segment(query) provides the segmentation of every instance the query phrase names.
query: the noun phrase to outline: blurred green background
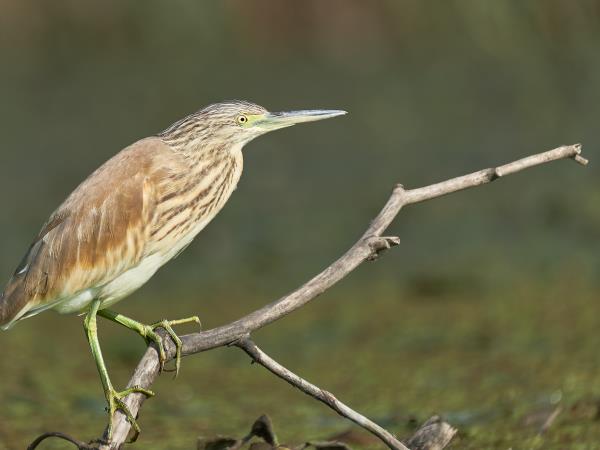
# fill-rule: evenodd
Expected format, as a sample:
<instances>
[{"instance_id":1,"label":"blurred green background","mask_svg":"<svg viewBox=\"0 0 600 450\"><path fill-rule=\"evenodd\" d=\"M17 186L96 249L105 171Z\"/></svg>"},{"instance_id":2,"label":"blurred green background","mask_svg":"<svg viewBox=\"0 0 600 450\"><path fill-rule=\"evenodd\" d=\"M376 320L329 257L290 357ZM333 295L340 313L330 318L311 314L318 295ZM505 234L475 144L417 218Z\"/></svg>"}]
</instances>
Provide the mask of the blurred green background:
<instances>
[{"instance_id":1,"label":"blurred green background","mask_svg":"<svg viewBox=\"0 0 600 450\"><path fill-rule=\"evenodd\" d=\"M351 112L344 118L288 129L259 139L245 148L245 173L231 202L183 255L159 272L145 287L115 309L145 322L198 314L207 328L228 322L284 294L328 264L353 243L386 200L394 183L417 187L564 144L582 142L591 164L585 169L569 161L554 163L489 185L405 209L388 232L402 237L402 244L376 263L365 265L306 308L256 334L256 342L284 364L404 437L433 413L440 413L461 430L453 448L600 449L600 306L598 298L600 267L600 179L596 164L600 105L600 3L596 1L494 1L342 0L293 2L227 0L219 2L163 1L0 0L0 119L2 134L0 174L1 277L7 279L46 218L81 180L118 150L209 103L232 98L248 99L271 109L338 108ZM220 349L185 359L177 382L163 375L154 387L158 395L142 409L140 448L193 449L198 435L243 434L259 414L270 413L282 440L294 442L327 437L350 428L349 423L254 365L237 349ZM21 449L43 431L60 430L86 440L97 437L105 425L104 399L79 318L46 313L0 334L0 449ZM141 338L101 321L100 335L115 384L123 387L143 350ZM536 436L541 422L557 406L563 409L545 436ZM68 448L64 444L48 442L43 448Z\"/></svg>"}]
</instances>

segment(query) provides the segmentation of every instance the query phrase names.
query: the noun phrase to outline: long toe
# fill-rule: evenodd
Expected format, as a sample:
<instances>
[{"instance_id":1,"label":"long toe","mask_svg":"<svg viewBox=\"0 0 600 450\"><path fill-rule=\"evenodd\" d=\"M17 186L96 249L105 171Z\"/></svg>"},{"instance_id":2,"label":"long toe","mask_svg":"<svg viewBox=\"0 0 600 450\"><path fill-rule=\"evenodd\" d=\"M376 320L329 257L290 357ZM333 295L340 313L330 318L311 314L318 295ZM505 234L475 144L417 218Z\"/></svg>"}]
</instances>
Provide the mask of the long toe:
<instances>
[{"instance_id":1,"label":"long toe","mask_svg":"<svg viewBox=\"0 0 600 450\"><path fill-rule=\"evenodd\" d=\"M113 420L115 412L119 410L123 412L129 422L131 423L134 434L130 441L130 442L134 442L137 438L141 430L133 414L123 400L124 398L133 393L140 393L146 395L147 397L151 397L155 395L153 391L138 386L134 386L121 391L117 391L111 388L107 394L109 419L108 434L108 441L110 442L112 438L113 428Z\"/></svg>"},{"instance_id":2,"label":"long toe","mask_svg":"<svg viewBox=\"0 0 600 450\"><path fill-rule=\"evenodd\" d=\"M191 316L193 317L175 320L163 320L150 325L151 329L154 331L158 328L163 328L171 338L176 346L175 369L173 370L166 370L164 371L175 372L175 379L178 375L180 368L182 345L182 341L174 330L172 326L190 323L196 323L201 326L201 322L198 316ZM161 361L161 371L164 370L164 361ZM164 356L165 354L164 346L160 351ZM162 345L162 341L158 345Z\"/></svg>"}]
</instances>

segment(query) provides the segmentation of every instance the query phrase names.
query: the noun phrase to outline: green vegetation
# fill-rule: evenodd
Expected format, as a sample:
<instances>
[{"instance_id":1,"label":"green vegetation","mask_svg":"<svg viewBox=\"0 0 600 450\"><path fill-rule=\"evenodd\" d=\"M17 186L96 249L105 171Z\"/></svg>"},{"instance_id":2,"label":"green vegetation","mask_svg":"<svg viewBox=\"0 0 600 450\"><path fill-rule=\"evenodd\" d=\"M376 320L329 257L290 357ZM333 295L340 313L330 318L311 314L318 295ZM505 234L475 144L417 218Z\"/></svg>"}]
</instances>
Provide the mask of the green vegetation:
<instances>
[{"instance_id":1,"label":"green vegetation","mask_svg":"<svg viewBox=\"0 0 600 450\"><path fill-rule=\"evenodd\" d=\"M337 394L343 400L405 436L419 423L435 412L441 413L462 432L455 448L594 448L588 444L599 439L600 384L597 358L599 317L589 282L567 269L565 275L550 282L512 280L503 288L443 288L428 284L429 294L414 294L424 289L423 280L413 280L398 290L376 285L364 292L355 280L319 299L316 303L256 335L264 349L300 374ZM251 366L247 357L237 349L220 349L184 359L180 378L174 381L165 373L155 386L157 396L146 404L139 422L143 429L140 446L151 448L190 449L198 435L244 434L253 419L267 411L274 419L281 440L291 442L328 437L351 426L322 405L299 393L258 366ZM103 392L92 393L98 382L78 319L48 315L25 322L2 339L14 357L1 359L2 382L0 393L4 404L0 432L8 448L21 448L36 434L50 429L70 432L81 438L92 438L105 426ZM116 382L124 384L144 347L138 337L107 323L100 322L107 355ZM223 308L223 298L204 298L200 308L195 297L169 305L170 314L204 310L218 313L205 318L208 326L217 324L261 303L251 296L232 301L231 308ZM541 424L529 416L554 409L559 403L565 409L544 437L535 437ZM149 302L143 318L162 317L165 306L158 300ZM141 307L139 298L123 309L132 311ZM376 266L393 263L393 258L383 259ZM64 448L55 443L46 448ZM378 271L370 267L362 272Z\"/></svg>"}]
</instances>

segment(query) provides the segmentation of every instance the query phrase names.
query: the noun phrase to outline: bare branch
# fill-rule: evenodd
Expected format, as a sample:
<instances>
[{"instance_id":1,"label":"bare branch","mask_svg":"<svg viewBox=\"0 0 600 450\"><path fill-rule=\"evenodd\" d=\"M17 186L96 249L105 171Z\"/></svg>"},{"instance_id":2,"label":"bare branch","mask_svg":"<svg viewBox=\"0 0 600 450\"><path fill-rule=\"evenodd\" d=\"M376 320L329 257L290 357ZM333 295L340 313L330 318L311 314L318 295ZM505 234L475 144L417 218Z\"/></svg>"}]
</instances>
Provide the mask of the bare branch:
<instances>
[{"instance_id":1,"label":"bare branch","mask_svg":"<svg viewBox=\"0 0 600 450\"><path fill-rule=\"evenodd\" d=\"M410 450L389 432L367 418L352 409L340 401L331 393L323 390L300 377L284 367L267 355L248 337L244 337L234 344L243 350L257 363L261 365L275 375L279 377L308 395L322 402L342 416L347 418L376 436L380 439L390 448L396 450Z\"/></svg>"},{"instance_id":2,"label":"bare branch","mask_svg":"<svg viewBox=\"0 0 600 450\"><path fill-rule=\"evenodd\" d=\"M64 433L58 432L49 432L41 435L34 440L27 448L27 450L33 450L37 448L44 440L51 438L58 438L66 441L72 444L79 450L94 450L98 448L97 445L92 445L91 443L87 443L78 440Z\"/></svg>"},{"instance_id":3,"label":"bare branch","mask_svg":"<svg viewBox=\"0 0 600 450\"><path fill-rule=\"evenodd\" d=\"M190 355L236 342L252 332L273 322L303 306L341 280L366 260L370 260L383 249L398 243L398 238L382 238L382 233L388 228L403 206L421 202L462 190L491 182L499 178L539 165L562 159L572 159L584 166L588 161L581 156L581 144L575 144L561 147L531 156L494 168L486 169L421 188L407 190L401 185L396 186L386 204L359 240L341 257L320 273L294 291L232 323L212 329L187 335L181 337L183 344L182 355ZM142 358L129 382L128 387L136 386L149 388L159 374L159 364L158 355L154 347L150 347ZM117 411L114 418L113 441L110 448L117 448L125 441L130 429L130 425L122 413ZM135 417L146 397L141 394L131 394L124 400ZM165 339L167 358L172 359L175 355L175 347L169 339ZM383 239L387 242L387 246L382 244Z\"/></svg>"}]
</instances>

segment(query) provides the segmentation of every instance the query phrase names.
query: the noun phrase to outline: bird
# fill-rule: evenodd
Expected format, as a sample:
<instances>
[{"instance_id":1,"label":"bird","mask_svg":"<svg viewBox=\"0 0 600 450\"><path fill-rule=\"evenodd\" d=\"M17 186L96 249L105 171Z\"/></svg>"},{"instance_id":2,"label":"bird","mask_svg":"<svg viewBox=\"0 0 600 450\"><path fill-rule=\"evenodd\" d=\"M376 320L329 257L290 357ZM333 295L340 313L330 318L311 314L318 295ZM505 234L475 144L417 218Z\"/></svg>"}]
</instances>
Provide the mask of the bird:
<instances>
[{"instance_id":1,"label":"bird","mask_svg":"<svg viewBox=\"0 0 600 450\"><path fill-rule=\"evenodd\" d=\"M113 321L141 335L148 344L156 343L162 371L166 360L163 342L156 329L163 327L176 345L175 375L179 372L182 344L172 326L187 323L200 323L198 316L145 324L108 309L141 287L165 264L181 253L224 206L237 186L243 170L243 147L254 139L269 132L301 123L326 119L346 114L343 110L306 110L273 112L248 101L232 100L209 105L179 120L158 134L141 139L125 148L102 165L81 183L51 215L35 238L0 296L0 328L6 331L18 322L47 310L84 316L84 329L102 384L109 416L107 439L112 440L112 416L118 409L124 413L137 435L141 429L122 399L131 393L140 393L150 397L154 395L152 391L136 386L118 392L111 383L98 338L97 316Z\"/></svg>"}]
</instances>

